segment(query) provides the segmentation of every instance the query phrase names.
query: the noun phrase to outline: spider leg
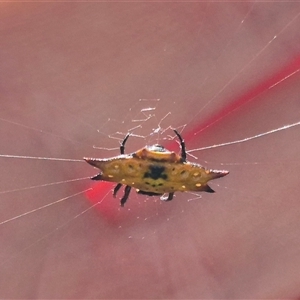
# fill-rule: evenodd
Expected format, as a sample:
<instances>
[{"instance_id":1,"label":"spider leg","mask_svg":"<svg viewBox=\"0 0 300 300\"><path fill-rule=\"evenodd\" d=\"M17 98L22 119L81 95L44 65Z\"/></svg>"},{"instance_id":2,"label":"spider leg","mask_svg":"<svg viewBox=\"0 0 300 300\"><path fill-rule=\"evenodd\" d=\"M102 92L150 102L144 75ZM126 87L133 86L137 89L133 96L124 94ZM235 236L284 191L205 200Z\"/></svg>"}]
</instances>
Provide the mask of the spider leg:
<instances>
[{"instance_id":1,"label":"spider leg","mask_svg":"<svg viewBox=\"0 0 300 300\"><path fill-rule=\"evenodd\" d=\"M119 182L115 187L113 191L113 197L116 197L116 195L119 190L122 186L121 182L120 184Z\"/></svg>"},{"instance_id":2,"label":"spider leg","mask_svg":"<svg viewBox=\"0 0 300 300\"><path fill-rule=\"evenodd\" d=\"M177 130L174 129L174 131L178 138L180 142L181 148L181 157L183 162L186 162L186 152L185 143L183 139L180 134L179 134Z\"/></svg>"},{"instance_id":3,"label":"spider leg","mask_svg":"<svg viewBox=\"0 0 300 300\"><path fill-rule=\"evenodd\" d=\"M130 135L129 132L125 137L120 146L120 153L123 154L124 154L125 150L125 146L126 142L128 139Z\"/></svg>"},{"instance_id":4,"label":"spider leg","mask_svg":"<svg viewBox=\"0 0 300 300\"><path fill-rule=\"evenodd\" d=\"M173 191L173 193L169 193L168 197L161 197L160 199L163 201L171 201L173 199L174 193Z\"/></svg>"},{"instance_id":5,"label":"spider leg","mask_svg":"<svg viewBox=\"0 0 300 300\"><path fill-rule=\"evenodd\" d=\"M131 189L131 187L129 186L127 186L126 185L124 194L120 202L122 207L124 207L124 205L126 202L129 196Z\"/></svg>"}]
</instances>

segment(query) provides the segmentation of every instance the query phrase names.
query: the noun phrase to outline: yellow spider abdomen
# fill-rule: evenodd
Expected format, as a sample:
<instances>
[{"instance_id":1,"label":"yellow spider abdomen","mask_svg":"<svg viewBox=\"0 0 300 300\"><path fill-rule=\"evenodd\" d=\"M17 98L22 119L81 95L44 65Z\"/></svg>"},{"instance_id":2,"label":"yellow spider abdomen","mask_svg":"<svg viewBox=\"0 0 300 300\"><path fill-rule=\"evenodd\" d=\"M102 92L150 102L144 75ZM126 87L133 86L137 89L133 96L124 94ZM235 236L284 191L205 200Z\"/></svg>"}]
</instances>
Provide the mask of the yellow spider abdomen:
<instances>
[{"instance_id":1,"label":"yellow spider abdomen","mask_svg":"<svg viewBox=\"0 0 300 300\"><path fill-rule=\"evenodd\" d=\"M156 195L161 195L165 193L170 193L167 198L160 198L167 201L172 200L175 191L199 191L214 192L207 184L210 180L222 177L228 174L228 171L209 170L198 164L192 163L186 161L185 143L178 132L174 130L179 139L182 151L181 156L158 145L143 148L129 155L124 155L124 146L130 134L127 134L120 146L121 155L106 159L84 158L88 163L100 169L100 173L92 178L94 180L103 180L117 183L113 193L114 197L123 184L125 185L125 190L123 198L121 200L122 207L130 194L131 187L134 187L138 193L151 196Z\"/></svg>"}]
</instances>

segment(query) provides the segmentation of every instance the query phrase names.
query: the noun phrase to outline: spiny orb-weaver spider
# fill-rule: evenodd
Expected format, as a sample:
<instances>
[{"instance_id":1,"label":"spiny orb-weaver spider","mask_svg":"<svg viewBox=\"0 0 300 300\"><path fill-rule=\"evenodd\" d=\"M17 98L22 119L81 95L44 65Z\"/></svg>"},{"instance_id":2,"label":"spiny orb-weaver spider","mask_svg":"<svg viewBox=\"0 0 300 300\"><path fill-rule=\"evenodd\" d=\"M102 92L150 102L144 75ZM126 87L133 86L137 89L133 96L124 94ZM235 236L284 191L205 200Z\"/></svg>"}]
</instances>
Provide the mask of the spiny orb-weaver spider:
<instances>
[{"instance_id":1,"label":"spiny orb-weaver spider","mask_svg":"<svg viewBox=\"0 0 300 300\"><path fill-rule=\"evenodd\" d=\"M160 200L167 201L172 200L175 192L180 191L203 191L211 193L215 192L206 183L211 180L225 176L230 172L223 170L213 170L207 169L198 164L186 161L186 154L185 143L180 134L175 129L174 131L179 140L181 147L181 156L172 151L169 151L160 145L147 146L131 154L125 154L125 145L130 135L129 132L125 137L120 146L120 155L106 159L84 158L89 164L100 169L100 173L90 178L93 180L100 180L118 183L113 191L113 196L115 197L120 188L125 185L124 194L120 202L123 207L128 198L132 187L136 189L137 193L150 196L162 196ZM168 193L168 197L163 197L163 193Z\"/></svg>"}]
</instances>

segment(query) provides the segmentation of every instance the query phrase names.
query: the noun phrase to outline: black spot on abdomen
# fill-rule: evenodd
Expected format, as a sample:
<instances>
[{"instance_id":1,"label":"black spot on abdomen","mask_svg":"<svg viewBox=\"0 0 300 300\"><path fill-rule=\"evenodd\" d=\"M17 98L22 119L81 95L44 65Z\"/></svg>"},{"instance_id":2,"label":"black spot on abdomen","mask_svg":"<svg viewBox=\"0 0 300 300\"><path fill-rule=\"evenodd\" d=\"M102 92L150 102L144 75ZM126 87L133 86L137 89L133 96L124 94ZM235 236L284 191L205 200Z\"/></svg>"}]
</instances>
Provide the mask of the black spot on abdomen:
<instances>
[{"instance_id":1,"label":"black spot on abdomen","mask_svg":"<svg viewBox=\"0 0 300 300\"><path fill-rule=\"evenodd\" d=\"M144 178L150 178L155 180L160 179L160 178L166 180L168 175L164 174L165 168L164 166L155 165L151 165L150 164L149 169L144 175Z\"/></svg>"}]
</instances>

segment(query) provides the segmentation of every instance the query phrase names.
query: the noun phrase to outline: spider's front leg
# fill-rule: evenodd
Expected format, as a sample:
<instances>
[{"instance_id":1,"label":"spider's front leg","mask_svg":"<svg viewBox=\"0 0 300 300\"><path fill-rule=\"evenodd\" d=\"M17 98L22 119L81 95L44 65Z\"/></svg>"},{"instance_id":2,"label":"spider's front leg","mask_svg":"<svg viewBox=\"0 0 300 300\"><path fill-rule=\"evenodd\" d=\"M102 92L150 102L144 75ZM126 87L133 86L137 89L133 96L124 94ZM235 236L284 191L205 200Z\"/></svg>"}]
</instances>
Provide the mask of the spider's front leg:
<instances>
[{"instance_id":1,"label":"spider's front leg","mask_svg":"<svg viewBox=\"0 0 300 300\"><path fill-rule=\"evenodd\" d=\"M178 138L180 142L181 148L181 157L183 162L186 162L186 155L187 157L186 152L185 143L183 139L180 134L179 134L177 130L174 129L174 131Z\"/></svg>"},{"instance_id":2,"label":"spider's front leg","mask_svg":"<svg viewBox=\"0 0 300 300\"><path fill-rule=\"evenodd\" d=\"M125 145L130 135L130 133L128 133L125 137L120 146L120 153L123 154L125 153Z\"/></svg>"}]
</instances>

